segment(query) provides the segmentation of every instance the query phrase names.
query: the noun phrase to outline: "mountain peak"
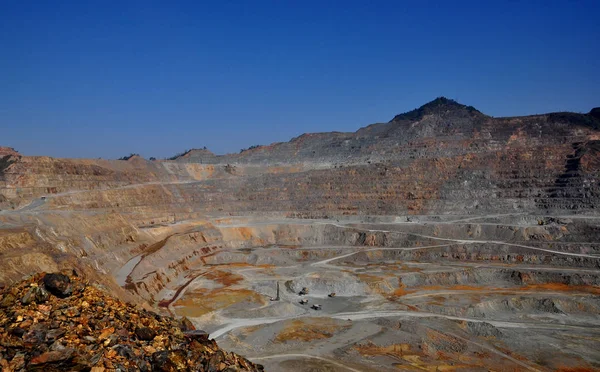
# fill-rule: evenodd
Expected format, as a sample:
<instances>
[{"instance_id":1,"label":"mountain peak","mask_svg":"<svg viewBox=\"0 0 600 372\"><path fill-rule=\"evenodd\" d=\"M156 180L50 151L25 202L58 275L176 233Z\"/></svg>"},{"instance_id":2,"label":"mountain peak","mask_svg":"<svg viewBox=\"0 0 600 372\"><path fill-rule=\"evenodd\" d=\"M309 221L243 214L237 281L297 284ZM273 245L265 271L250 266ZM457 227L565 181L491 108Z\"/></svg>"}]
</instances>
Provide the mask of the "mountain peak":
<instances>
[{"instance_id":1,"label":"mountain peak","mask_svg":"<svg viewBox=\"0 0 600 372\"><path fill-rule=\"evenodd\" d=\"M416 109L395 116L390 122L405 120L410 120L412 121L421 119L423 116L431 114L443 114L448 112L465 111L471 114L482 114L472 106L468 106L461 104L454 100L441 96L427 103Z\"/></svg>"}]
</instances>

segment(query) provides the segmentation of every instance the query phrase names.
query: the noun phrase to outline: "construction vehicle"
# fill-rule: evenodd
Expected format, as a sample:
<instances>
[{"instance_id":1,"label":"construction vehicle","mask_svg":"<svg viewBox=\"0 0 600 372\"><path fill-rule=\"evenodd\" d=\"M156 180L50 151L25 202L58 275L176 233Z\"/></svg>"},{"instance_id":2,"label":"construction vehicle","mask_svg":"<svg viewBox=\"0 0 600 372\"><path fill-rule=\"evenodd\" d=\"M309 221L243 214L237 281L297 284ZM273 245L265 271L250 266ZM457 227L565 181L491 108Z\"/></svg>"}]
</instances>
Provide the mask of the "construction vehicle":
<instances>
[{"instance_id":1,"label":"construction vehicle","mask_svg":"<svg viewBox=\"0 0 600 372\"><path fill-rule=\"evenodd\" d=\"M311 308L315 310L321 310L321 305L319 304L313 304Z\"/></svg>"},{"instance_id":2,"label":"construction vehicle","mask_svg":"<svg viewBox=\"0 0 600 372\"><path fill-rule=\"evenodd\" d=\"M310 290L306 287L303 287L301 291L300 290L299 295L308 295L309 291Z\"/></svg>"},{"instance_id":3,"label":"construction vehicle","mask_svg":"<svg viewBox=\"0 0 600 372\"><path fill-rule=\"evenodd\" d=\"M335 292L331 292L328 296L328 297L332 298L336 296L336 293Z\"/></svg>"},{"instance_id":4,"label":"construction vehicle","mask_svg":"<svg viewBox=\"0 0 600 372\"><path fill-rule=\"evenodd\" d=\"M302 299L298 302L303 305L308 303L308 300L306 299Z\"/></svg>"}]
</instances>

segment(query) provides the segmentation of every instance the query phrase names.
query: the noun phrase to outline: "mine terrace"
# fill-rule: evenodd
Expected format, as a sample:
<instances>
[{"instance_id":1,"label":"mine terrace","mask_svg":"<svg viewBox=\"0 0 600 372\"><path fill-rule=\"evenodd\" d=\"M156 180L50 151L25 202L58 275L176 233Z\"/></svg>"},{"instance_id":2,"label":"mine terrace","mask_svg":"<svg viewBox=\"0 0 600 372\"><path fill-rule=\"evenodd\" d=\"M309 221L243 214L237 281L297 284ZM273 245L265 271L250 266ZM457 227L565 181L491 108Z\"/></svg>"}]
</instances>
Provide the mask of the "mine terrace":
<instances>
[{"instance_id":1,"label":"mine terrace","mask_svg":"<svg viewBox=\"0 0 600 372\"><path fill-rule=\"evenodd\" d=\"M422 107L351 133L308 133L286 142L254 147L238 154L216 155L206 149L190 150L171 160L147 160L135 155L121 160L32 158L8 148L0 148L0 283L8 287L30 274L74 269L121 300L170 316L185 317L226 350L234 352L270 371L306 371L316 368L329 371L476 370L482 369L547 371L594 370L600 368L600 114L597 108L587 114L557 113L520 117L492 118L474 108L440 97Z\"/></svg>"}]
</instances>

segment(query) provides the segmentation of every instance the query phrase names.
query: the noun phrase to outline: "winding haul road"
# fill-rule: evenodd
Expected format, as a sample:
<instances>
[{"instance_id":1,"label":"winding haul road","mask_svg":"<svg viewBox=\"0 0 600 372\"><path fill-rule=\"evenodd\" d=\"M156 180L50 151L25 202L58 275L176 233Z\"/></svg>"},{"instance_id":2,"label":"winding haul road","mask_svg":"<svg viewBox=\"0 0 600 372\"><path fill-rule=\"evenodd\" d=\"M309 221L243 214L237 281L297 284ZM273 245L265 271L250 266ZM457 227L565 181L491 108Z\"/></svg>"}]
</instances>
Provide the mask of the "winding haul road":
<instances>
[{"instance_id":1,"label":"winding haul road","mask_svg":"<svg viewBox=\"0 0 600 372\"><path fill-rule=\"evenodd\" d=\"M331 262L340 259L352 256L359 253L366 252L374 251L397 250L403 250L407 251L416 250L429 249L433 248L446 247L454 245L455 244L445 244L443 245L438 245L418 247L377 247L366 249L359 250L346 254L327 259L320 261L312 263L311 262L311 266L324 266Z\"/></svg>"},{"instance_id":2,"label":"winding haul road","mask_svg":"<svg viewBox=\"0 0 600 372\"><path fill-rule=\"evenodd\" d=\"M244 318L232 319L224 326L210 333L211 337L216 339L235 329L252 326L275 323L281 321L309 317L319 317L326 316L332 318L344 320L359 320L392 317L433 318L480 323L487 323L499 328L523 328L558 331L577 330L583 330L600 333L600 323L593 325L574 325L551 323L537 323L525 322L497 321L489 319L473 318L455 316L425 312L403 310L375 311L366 311L346 312L330 314L326 314L310 312L294 316L261 318Z\"/></svg>"},{"instance_id":3,"label":"winding haul road","mask_svg":"<svg viewBox=\"0 0 600 372\"><path fill-rule=\"evenodd\" d=\"M379 318L402 317L425 318L433 318L483 323L487 323L499 328L523 328L562 331L583 330L600 333L600 324L594 327L559 324L552 324L521 322L497 321L486 319L482 319L452 316L425 312L407 311L395 310L397 311L368 311L346 312L334 314L327 314L328 317L344 320L358 320ZM248 319L231 319L232 321L224 327L211 332L211 337L216 339L235 329L243 327L274 323L280 321L305 317L318 317L323 315L310 313L306 313L298 316ZM338 362L318 356L306 354L279 354L274 355L250 358L253 361L286 358L311 358L325 361L346 369L352 371L358 371L355 369L344 365ZM446 333L498 355L509 360L522 367L532 371L537 371L539 370L494 348L483 344L472 341L451 333L444 331Z\"/></svg>"},{"instance_id":4,"label":"winding haul road","mask_svg":"<svg viewBox=\"0 0 600 372\"><path fill-rule=\"evenodd\" d=\"M261 361L262 360L277 359L304 358L315 359L326 362L331 364L345 369L349 371L358 372L364 372L342 364L334 360L333 360L318 356L306 354L278 354L274 355L252 358L248 358L253 362Z\"/></svg>"},{"instance_id":5,"label":"winding haul road","mask_svg":"<svg viewBox=\"0 0 600 372\"><path fill-rule=\"evenodd\" d=\"M475 240L455 239L432 236L408 232L376 229L369 229L345 225L329 222L320 222L319 220L318 224L331 225L342 228L352 228L360 231L375 232L409 235L435 240L446 241L457 243L468 244L472 243L489 244L505 245L546 252L559 255L600 259L599 256L577 253L564 252L518 244L501 241L489 240Z\"/></svg>"},{"instance_id":6,"label":"winding haul road","mask_svg":"<svg viewBox=\"0 0 600 372\"><path fill-rule=\"evenodd\" d=\"M237 328L267 324L298 318L325 316L336 319L349 320L360 320L397 317L441 319L482 323L487 323L499 328L522 328L559 331L585 331L600 334L600 320L586 326L567 324L519 322L463 317L426 312L402 310L375 310L332 313L320 313L308 311L294 316L253 318L231 318L222 326L211 333L211 337L217 339ZM419 247L374 247L365 249L347 248L355 251L311 263L308 266L335 268L329 263L364 252L394 250L421 250L452 246L458 244L492 244L509 246L564 256L594 259L600 259L597 255L566 252L495 240L454 239L402 231L361 228L351 223L343 224L326 221L311 220L310 223L327 225L360 231L408 235L448 243ZM201 179L169 182L150 182L124 185L119 187L90 190L76 190L50 195L43 199L34 199L28 204L16 210L3 210L0 214L7 214L27 212L36 212L47 203L47 199L81 193L110 190L135 188L153 185L188 184L204 182ZM319 360L353 372L361 372L356 369L345 365L337 361L320 356L305 354L288 353L249 358L253 361L293 358L307 358ZM490 346L466 339L454 334L444 331L446 333L498 355L525 369L536 371L538 370ZM130 259L115 276L120 286L126 285L127 278L145 255L140 255ZM526 213L502 214L466 217L448 221L431 221L427 224L459 224L482 219L521 215ZM197 278L193 277L172 296L166 308L183 295L186 287ZM431 293L406 295L406 298L415 298L443 294L454 294L456 291L436 291ZM262 223L252 223L240 224L239 227L276 224L276 220ZM570 268L560 268L560 270L572 270L598 273L598 270L586 270ZM380 225L400 225L413 224L415 223L376 223ZM570 218L600 218L594 217L563 216ZM552 268L535 268L530 269L543 270L552 270ZM223 225L222 227L235 227L239 225ZM290 220L285 220L280 223L290 223ZM327 249L324 247L316 247L315 249ZM338 249L345 247L334 247Z\"/></svg>"},{"instance_id":7,"label":"winding haul road","mask_svg":"<svg viewBox=\"0 0 600 372\"><path fill-rule=\"evenodd\" d=\"M440 319L455 321L465 321L477 323L488 323L498 328L511 329L525 328L535 330L549 330L557 332L572 331L585 331L600 335L600 320L585 325L550 323L494 320L490 319L464 317L417 311L401 310L383 310L342 312L338 313L314 312L308 310L300 314L277 317L247 318L224 318L219 328L209 333L213 339L218 339L236 329L251 326L257 326L295 319L311 317L327 317L335 319L360 321L361 320L380 318L417 318ZM352 249L353 251L315 262L302 264L301 266L325 269L340 269L330 263L364 252L395 250L410 251L432 249L452 246L458 244L495 244L516 247L558 255L596 259L600 257L587 254L566 252L495 240L483 240L455 239L401 231L362 228L354 225L336 223L329 221L311 221L311 223L327 225L360 231L407 235L439 241L441 244L418 247L371 247L367 248L334 246L328 247L312 247L306 249ZM259 356L250 359L254 361L291 358L308 358L320 360L350 371L358 371L339 362L321 356L296 353ZM452 335L513 362L521 368L536 371L533 367L504 353L496 348L463 338L457 335ZM121 283L140 260L132 258L121 270L118 276ZM407 295L408 299L443 294L455 295L455 291L436 291L431 293ZM479 216L449 222L452 223L463 222L483 218ZM598 270L585 270L570 268L561 268L561 270L572 270L598 273ZM171 302L180 297L184 292L182 287L173 297ZM526 267L527 269L544 270L554 270L551 268ZM277 223L272 221L267 223L259 223L255 225L265 225ZM239 227L248 227L256 224L246 223ZM220 227L235 227L238 225L216 225ZM196 279L192 277L186 286ZM249 271L255 269L244 269L241 271ZM286 249L276 247L268 249Z\"/></svg>"}]
</instances>

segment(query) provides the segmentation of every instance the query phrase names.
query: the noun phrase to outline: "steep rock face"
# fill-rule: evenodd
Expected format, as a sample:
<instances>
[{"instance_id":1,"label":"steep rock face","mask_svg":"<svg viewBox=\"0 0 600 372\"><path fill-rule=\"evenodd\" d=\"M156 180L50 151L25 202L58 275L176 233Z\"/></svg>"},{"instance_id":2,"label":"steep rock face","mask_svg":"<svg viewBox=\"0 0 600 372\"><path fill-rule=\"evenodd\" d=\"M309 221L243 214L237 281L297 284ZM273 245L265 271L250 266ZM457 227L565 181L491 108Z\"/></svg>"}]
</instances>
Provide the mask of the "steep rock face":
<instances>
[{"instance_id":1,"label":"steep rock face","mask_svg":"<svg viewBox=\"0 0 600 372\"><path fill-rule=\"evenodd\" d=\"M139 210L149 206L180 206L184 212L281 211L328 214L383 214L498 211L538 210L542 212L562 211L592 212L600 200L598 180L599 160L600 123L594 114L559 113L515 118L491 118L472 108L441 97L415 110L396 116L390 123L375 124L351 133L327 133L305 134L288 142L256 147L239 153L217 156L205 149L188 151L172 161L146 161L140 158L133 161L78 160L15 156L0 182L0 209L17 208L42 195L57 195L49 201L54 208L65 206L88 209L116 209Z\"/></svg>"},{"instance_id":2,"label":"steep rock face","mask_svg":"<svg viewBox=\"0 0 600 372\"><path fill-rule=\"evenodd\" d=\"M309 205L310 209L354 213L395 214L408 211L415 213L434 213L461 210L509 210L522 209L591 211L598 202L598 156L597 146L599 122L591 115L562 113L515 118L491 118L470 107L442 98L409 113L398 115L389 123L372 125L352 133L324 133L303 135L286 143L276 144L221 157L219 161L244 164L288 162L304 162L327 165L320 169L278 177L269 174L242 181L231 190L243 204L237 203L236 208L264 210L268 204L265 199L280 201L272 210L303 210L301 205ZM214 189L226 187L215 181ZM228 206L237 200L228 200Z\"/></svg>"},{"instance_id":3,"label":"steep rock face","mask_svg":"<svg viewBox=\"0 0 600 372\"><path fill-rule=\"evenodd\" d=\"M524 117L491 118L470 107L440 98L418 109L397 116L388 123L375 124L351 133L328 133L306 134L287 142L253 148L237 154L218 156L205 149L191 150L171 161L148 161L136 156L126 161L94 159L60 159L22 156L11 149L3 148L0 178L0 235L17 245L13 226L22 226L31 241L20 240L18 250L27 249L30 258L4 249L1 253L6 268L0 280L9 283L27 272L62 268L58 263L83 258L93 267L104 267L108 272L168 235L144 228L215 214L282 214L289 217L317 218L355 215L482 214L514 212L594 214L600 201L599 173L600 169L600 132L594 109L590 114L559 113ZM148 291L154 293L165 285L158 279L156 287ZM267 245L282 240L266 238Z\"/></svg>"},{"instance_id":4,"label":"steep rock face","mask_svg":"<svg viewBox=\"0 0 600 372\"><path fill-rule=\"evenodd\" d=\"M327 313L332 302L356 295L376 300L375 310L386 300L395 309L488 318L501 308L509 319L519 308L546 314L599 312L596 299L570 299L572 289L584 296L598 294L600 234L595 213L599 202L600 134L596 110L587 115L560 113L512 118L492 118L472 108L441 97L423 107L350 133L305 134L284 143L249 148L237 154L216 155L205 149L192 149L171 160L147 160L135 155L124 160L60 159L22 156L12 150L0 149L0 288L22 281L23 276L40 271L53 272L72 268L121 298L165 313L189 316L219 338L241 317L269 318L304 314L304 309L289 297L308 285ZM72 362L118 369L128 361L127 349L110 343L124 341L123 313L140 314L128 306L123 312L99 311L106 320L118 323L114 333L96 335L96 329L67 338L82 341L65 353L56 353L44 337L35 356L7 346L24 347L10 335L0 335L1 366L10 370L40 365L49 370ZM127 336L144 347L136 363L178 368L197 357L196 350L170 349L160 335L166 325L153 316L141 327L126 327ZM19 303L0 329L24 328L31 313L39 323L46 324L45 306L58 304L58 297L46 297L51 290L36 276L8 289L14 298L0 297L0 302ZM478 291L491 288L490 298L470 297L484 306L469 309L467 296L454 294L458 291ZM264 354L265 331L261 329L260 343L234 344L244 355L255 347L254 357ZM70 322L88 310L78 302L57 309ZM436 357L440 344L424 339L418 347ZM211 357L203 361L221 369L224 355L212 348ZM282 283L284 301L269 301L278 280ZM450 290L448 301L457 306L440 306L443 293L431 293L443 288ZM26 337L37 337L39 330L55 332L55 324L46 329L28 328ZM507 291L515 301L502 303L495 290ZM597 361L592 345L581 353ZM472 329L476 333L499 334L490 329ZM58 296L67 296L70 288L58 288ZM454 360L465 360L461 345ZM88 295L103 296L87 285ZM500 365L486 356L487 365ZM277 343L268 343L273 354ZM168 340L181 342L178 334ZM505 339L522 340L510 334Z\"/></svg>"},{"instance_id":5,"label":"steep rock face","mask_svg":"<svg viewBox=\"0 0 600 372\"><path fill-rule=\"evenodd\" d=\"M170 162L148 161L138 157L127 161L92 159L60 159L45 157L11 157L10 162L0 175L0 195L5 197L5 203L0 204L0 208L4 209L15 208L42 196L67 195L72 191L101 190L124 188L129 185L144 184L177 183L193 182L213 177L217 178L231 176L221 167L212 165L192 164L185 164Z\"/></svg>"}]
</instances>

